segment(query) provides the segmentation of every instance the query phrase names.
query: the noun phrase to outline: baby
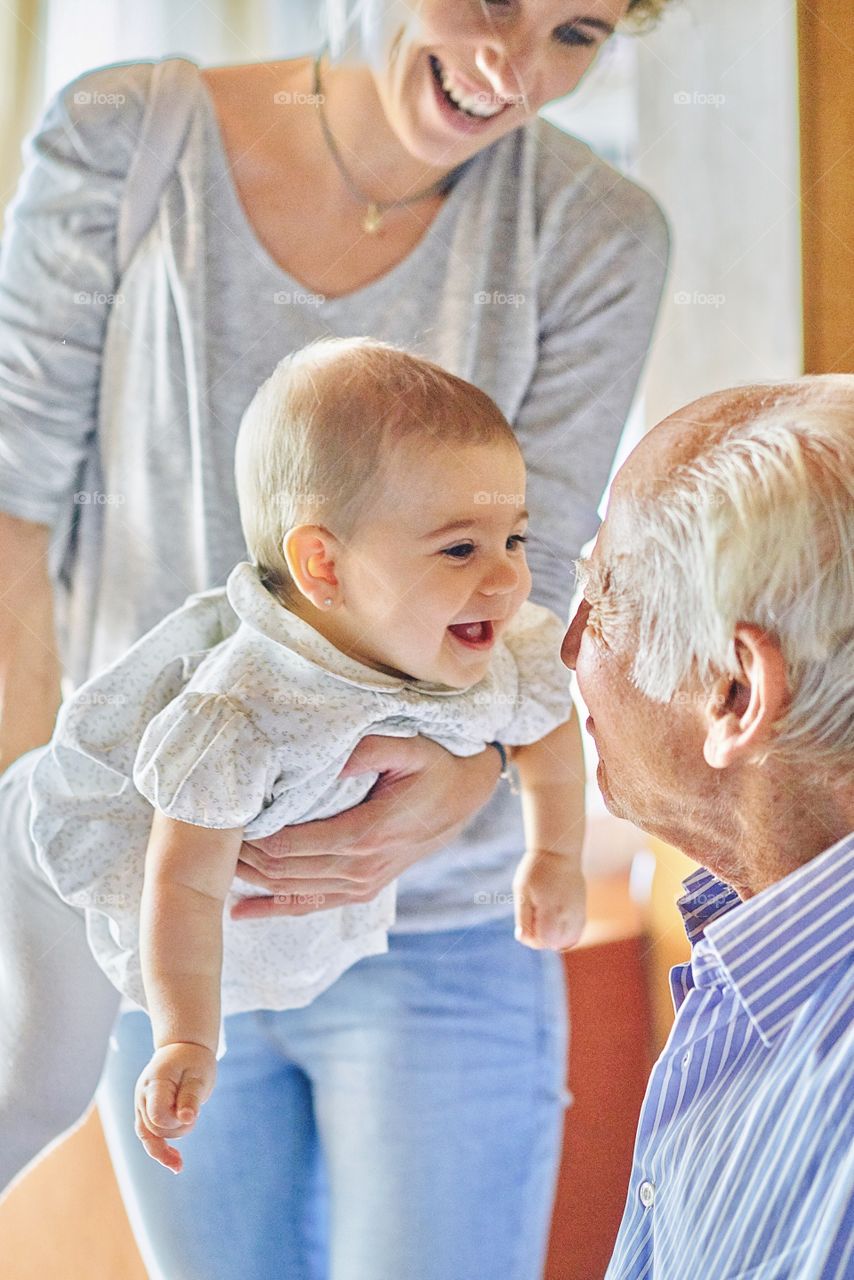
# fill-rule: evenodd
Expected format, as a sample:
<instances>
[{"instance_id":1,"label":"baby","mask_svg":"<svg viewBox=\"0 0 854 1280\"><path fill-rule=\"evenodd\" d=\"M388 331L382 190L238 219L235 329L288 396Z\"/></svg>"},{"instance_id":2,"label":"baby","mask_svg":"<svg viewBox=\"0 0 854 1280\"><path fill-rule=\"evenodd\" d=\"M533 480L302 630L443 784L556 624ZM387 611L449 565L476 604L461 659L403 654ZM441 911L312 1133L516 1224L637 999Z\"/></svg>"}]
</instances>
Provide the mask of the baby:
<instances>
[{"instance_id":1,"label":"baby","mask_svg":"<svg viewBox=\"0 0 854 1280\"><path fill-rule=\"evenodd\" d=\"M232 888L243 840L269 836L288 824L330 816L361 802L377 781L377 773L340 776L353 748L368 734L428 737L459 756L472 755L491 745L512 754L522 783L527 849L513 882L518 938L532 946L571 946L578 938L584 918L584 889L579 867L583 803L578 739L570 720L569 678L558 657L564 627L555 615L527 601L531 583L525 556L524 464L512 430L488 396L437 366L380 342L351 339L322 341L284 359L248 406L237 440L236 475L242 523L252 562L237 565L224 588L192 596L106 671L82 686L62 708L51 746L34 772L32 829L41 863L62 898L85 910L91 951L114 984L152 1017L155 1053L136 1085L136 1128L149 1154L178 1173L182 1156L167 1140L188 1133L213 1088L224 1016L256 1008L295 1008L310 1002L359 958L384 951L396 908L393 884L370 901L287 918L236 921L223 908L239 901Z\"/></svg>"}]
</instances>

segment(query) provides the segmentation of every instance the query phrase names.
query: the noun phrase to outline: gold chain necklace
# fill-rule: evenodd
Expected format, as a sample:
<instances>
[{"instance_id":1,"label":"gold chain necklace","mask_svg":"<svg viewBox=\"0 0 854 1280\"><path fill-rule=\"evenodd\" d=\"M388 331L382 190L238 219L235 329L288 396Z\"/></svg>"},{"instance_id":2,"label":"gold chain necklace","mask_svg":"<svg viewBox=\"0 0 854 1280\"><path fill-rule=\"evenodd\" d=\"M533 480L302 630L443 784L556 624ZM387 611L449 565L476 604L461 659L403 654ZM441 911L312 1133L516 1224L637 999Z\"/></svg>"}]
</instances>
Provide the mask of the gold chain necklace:
<instances>
[{"instance_id":1,"label":"gold chain necklace","mask_svg":"<svg viewBox=\"0 0 854 1280\"><path fill-rule=\"evenodd\" d=\"M313 94L324 138L333 160L350 193L358 203L367 207L361 226L366 233L373 235L381 231L384 214L392 210L408 206L446 192L453 184L455 171L451 172L421 191L412 196L385 202L370 199L357 184L348 171L330 129L324 112L320 73L320 66L324 51L315 58L314 71Z\"/></svg>"}]
</instances>

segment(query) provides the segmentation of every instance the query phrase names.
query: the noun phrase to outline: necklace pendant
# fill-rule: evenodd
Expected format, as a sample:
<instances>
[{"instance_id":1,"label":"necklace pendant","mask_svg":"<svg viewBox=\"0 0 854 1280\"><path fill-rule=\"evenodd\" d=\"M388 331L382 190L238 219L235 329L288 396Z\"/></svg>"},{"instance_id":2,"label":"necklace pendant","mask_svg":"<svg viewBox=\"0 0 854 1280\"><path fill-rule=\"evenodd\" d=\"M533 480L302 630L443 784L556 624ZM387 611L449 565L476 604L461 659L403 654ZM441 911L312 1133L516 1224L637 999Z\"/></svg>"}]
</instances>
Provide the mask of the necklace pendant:
<instances>
[{"instance_id":1,"label":"necklace pendant","mask_svg":"<svg viewBox=\"0 0 854 1280\"><path fill-rule=\"evenodd\" d=\"M368 207L362 223L363 230L369 234L375 234L381 229L383 215L376 203L371 202Z\"/></svg>"}]
</instances>

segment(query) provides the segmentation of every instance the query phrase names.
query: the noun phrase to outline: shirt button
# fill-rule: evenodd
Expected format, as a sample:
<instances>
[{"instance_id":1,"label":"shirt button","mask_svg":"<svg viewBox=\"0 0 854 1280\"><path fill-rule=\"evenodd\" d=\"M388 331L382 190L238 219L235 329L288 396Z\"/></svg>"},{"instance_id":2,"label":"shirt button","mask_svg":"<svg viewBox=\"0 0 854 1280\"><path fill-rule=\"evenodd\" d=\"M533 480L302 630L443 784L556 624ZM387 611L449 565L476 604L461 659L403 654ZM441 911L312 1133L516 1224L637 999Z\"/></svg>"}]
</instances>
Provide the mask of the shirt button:
<instances>
[{"instance_id":1,"label":"shirt button","mask_svg":"<svg viewBox=\"0 0 854 1280\"><path fill-rule=\"evenodd\" d=\"M649 1181L645 1181L640 1184L639 1191L639 1199L645 1208L650 1207L654 1202L656 1191L655 1185Z\"/></svg>"},{"instance_id":2,"label":"shirt button","mask_svg":"<svg viewBox=\"0 0 854 1280\"><path fill-rule=\"evenodd\" d=\"M690 1064L691 1057L690 1050L683 1055L681 1064L684 1069Z\"/></svg>"}]
</instances>

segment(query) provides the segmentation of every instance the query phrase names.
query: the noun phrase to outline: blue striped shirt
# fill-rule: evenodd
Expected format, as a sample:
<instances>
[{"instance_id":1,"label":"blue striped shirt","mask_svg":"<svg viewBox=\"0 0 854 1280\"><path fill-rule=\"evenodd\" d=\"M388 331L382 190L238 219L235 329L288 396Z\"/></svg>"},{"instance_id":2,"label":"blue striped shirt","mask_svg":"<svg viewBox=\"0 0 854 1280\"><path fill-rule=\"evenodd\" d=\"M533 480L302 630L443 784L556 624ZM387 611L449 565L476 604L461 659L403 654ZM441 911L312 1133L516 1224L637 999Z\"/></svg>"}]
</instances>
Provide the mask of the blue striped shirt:
<instances>
[{"instance_id":1,"label":"blue striped shirt","mask_svg":"<svg viewBox=\"0 0 854 1280\"><path fill-rule=\"evenodd\" d=\"M690 962L672 969L671 982L677 1014L668 1042L652 1071L640 1119L627 1202L607 1280L852 1280L854 1267L854 833L744 903L734 891L704 869L687 878L679 905L693 949Z\"/></svg>"}]
</instances>

